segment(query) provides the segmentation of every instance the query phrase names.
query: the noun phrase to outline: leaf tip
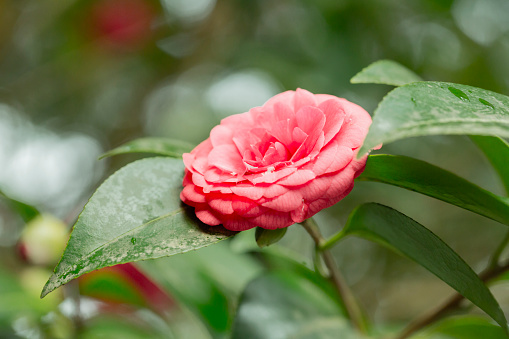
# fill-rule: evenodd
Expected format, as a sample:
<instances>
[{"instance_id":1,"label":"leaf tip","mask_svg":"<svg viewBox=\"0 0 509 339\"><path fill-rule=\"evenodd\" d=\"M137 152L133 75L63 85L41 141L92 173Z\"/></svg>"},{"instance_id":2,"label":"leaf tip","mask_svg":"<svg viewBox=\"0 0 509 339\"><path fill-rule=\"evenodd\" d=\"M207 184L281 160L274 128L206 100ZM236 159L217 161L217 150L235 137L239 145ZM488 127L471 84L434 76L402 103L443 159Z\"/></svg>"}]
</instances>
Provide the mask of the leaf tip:
<instances>
[{"instance_id":1,"label":"leaf tip","mask_svg":"<svg viewBox=\"0 0 509 339\"><path fill-rule=\"evenodd\" d=\"M48 280L42 290L40 295L40 299L42 299L56 288L52 286L51 285L51 281L54 276L53 274Z\"/></svg>"},{"instance_id":2,"label":"leaf tip","mask_svg":"<svg viewBox=\"0 0 509 339\"><path fill-rule=\"evenodd\" d=\"M105 158L110 157L112 155L111 152L112 151L107 151L109 152L106 152L100 155L97 159L97 160L101 160Z\"/></svg>"}]
</instances>

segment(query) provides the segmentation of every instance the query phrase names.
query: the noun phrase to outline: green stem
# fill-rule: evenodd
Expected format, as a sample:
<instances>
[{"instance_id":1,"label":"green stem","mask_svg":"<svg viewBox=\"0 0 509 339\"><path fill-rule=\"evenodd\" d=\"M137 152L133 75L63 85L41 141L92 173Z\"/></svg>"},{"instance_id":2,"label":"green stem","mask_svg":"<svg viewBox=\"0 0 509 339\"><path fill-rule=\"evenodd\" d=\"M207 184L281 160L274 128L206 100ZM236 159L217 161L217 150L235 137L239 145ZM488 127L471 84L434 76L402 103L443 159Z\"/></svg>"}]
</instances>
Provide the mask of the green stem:
<instances>
[{"instance_id":1,"label":"green stem","mask_svg":"<svg viewBox=\"0 0 509 339\"><path fill-rule=\"evenodd\" d=\"M73 321L74 327L75 337L81 337L81 333L83 330L83 320L81 312L81 297L77 280L74 280L65 285L64 294L65 296L70 298L74 303L75 313L71 320Z\"/></svg>"},{"instance_id":2,"label":"green stem","mask_svg":"<svg viewBox=\"0 0 509 339\"><path fill-rule=\"evenodd\" d=\"M509 242L509 230L499 245L494 252L491 258L489 263L488 268L494 268L498 266L501 255L504 250Z\"/></svg>"},{"instance_id":3,"label":"green stem","mask_svg":"<svg viewBox=\"0 0 509 339\"><path fill-rule=\"evenodd\" d=\"M326 277L328 273L327 272L323 265L321 254L321 252L317 246L315 246L315 251L313 260L315 271L321 275L322 276Z\"/></svg>"},{"instance_id":4,"label":"green stem","mask_svg":"<svg viewBox=\"0 0 509 339\"><path fill-rule=\"evenodd\" d=\"M338 269L334 259L330 251L323 249L323 246L326 242L321 233L317 225L313 219L310 218L301 223L301 224L315 242L315 245L318 250L317 252L321 255L326 266L329 272L330 278L343 302L346 312L352 323L361 333L366 333L367 331L366 325L364 321L362 312L352 292L346 283L342 275Z\"/></svg>"},{"instance_id":5,"label":"green stem","mask_svg":"<svg viewBox=\"0 0 509 339\"><path fill-rule=\"evenodd\" d=\"M338 242L343 239L346 235L346 233L342 230L332 236L328 239L327 238L324 242L323 241L319 247L320 250L322 251L330 249L332 247Z\"/></svg>"}]
</instances>

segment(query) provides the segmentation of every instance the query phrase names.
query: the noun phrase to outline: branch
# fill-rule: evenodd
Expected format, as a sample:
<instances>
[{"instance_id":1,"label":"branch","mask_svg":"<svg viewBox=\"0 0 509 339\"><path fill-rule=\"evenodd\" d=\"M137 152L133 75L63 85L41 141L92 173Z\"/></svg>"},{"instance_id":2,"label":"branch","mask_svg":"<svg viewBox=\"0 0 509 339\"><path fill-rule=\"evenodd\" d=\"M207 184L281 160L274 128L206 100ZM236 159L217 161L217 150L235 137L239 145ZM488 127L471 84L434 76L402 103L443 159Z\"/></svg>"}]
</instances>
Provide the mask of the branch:
<instances>
[{"instance_id":1,"label":"branch","mask_svg":"<svg viewBox=\"0 0 509 339\"><path fill-rule=\"evenodd\" d=\"M499 245L496 249L491 258L490 261L488 268L495 268L499 265L499 261L502 254L509 242L509 232L508 230L505 236Z\"/></svg>"},{"instance_id":2,"label":"branch","mask_svg":"<svg viewBox=\"0 0 509 339\"><path fill-rule=\"evenodd\" d=\"M442 305L436 309L431 311L416 319L407 326L395 339L403 339L407 338L412 334L438 320L442 318L452 311L460 308L460 305L464 298L461 294L457 293L451 297ZM509 261L503 265L499 265L489 268L480 274L479 278L485 283L497 277L509 269Z\"/></svg>"},{"instance_id":3,"label":"branch","mask_svg":"<svg viewBox=\"0 0 509 339\"><path fill-rule=\"evenodd\" d=\"M317 225L314 220L310 218L301 223L313 240L317 249L317 254L319 253L322 257L325 264L328 269L331 281L332 281L338 293L342 299L346 312L354 326L362 333L366 333L367 329L363 317L362 313L356 300L340 272L330 251L326 250L320 250L326 241L323 237Z\"/></svg>"}]
</instances>

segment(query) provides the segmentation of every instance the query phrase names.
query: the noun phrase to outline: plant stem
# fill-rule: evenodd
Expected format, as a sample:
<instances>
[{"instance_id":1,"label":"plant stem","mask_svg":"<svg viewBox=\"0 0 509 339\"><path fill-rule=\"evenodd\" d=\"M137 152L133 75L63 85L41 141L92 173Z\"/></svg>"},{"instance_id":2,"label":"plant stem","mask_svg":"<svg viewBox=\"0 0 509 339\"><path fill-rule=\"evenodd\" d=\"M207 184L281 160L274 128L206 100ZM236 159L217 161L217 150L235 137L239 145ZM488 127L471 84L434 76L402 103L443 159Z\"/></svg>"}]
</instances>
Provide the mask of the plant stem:
<instances>
[{"instance_id":1,"label":"plant stem","mask_svg":"<svg viewBox=\"0 0 509 339\"><path fill-rule=\"evenodd\" d=\"M323 267L323 262L321 257L321 253L318 247L315 246L315 251L313 260L314 262L314 266L315 272L319 273L321 276L325 276L324 277L328 275L328 273L324 266Z\"/></svg>"},{"instance_id":2,"label":"plant stem","mask_svg":"<svg viewBox=\"0 0 509 339\"><path fill-rule=\"evenodd\" d=\"M332 247L339 241L344 238L346 234L342 230L333 235L328 239L324 240L319 247L320 250L326 250Z\"/></svg>"},{"instance_id":3,"label":"plant stem","mask_svg":"<svg viewBox=\"0 0 509 339\"><path fill-rule=\"evenodd\" d=\"M366 333L367 331L366 325L363 319L362 312L350 289L346 283L342 275L338 269L334 259L330 251L326 250L322 250L322 246L326 242L321 233L317 225L313 219L310 218L301 223L301 224L311 237L315 243L317 250L317 254L319 253L322 257L325 264L329 272L330 278L342 300L347 314L351 321L354 327L358 329L362 333Z\"/></svg>"},{"instance_id":4,"label":"plant stem","mask_svg":"<svg viewBox=\"0 0 509 339\"><path fill-rule=\"evenodd\" d=\"M488 268L494 268L498 266L499 264L500 257L502 253L506 247L509 242L509 230L499 245L496 249L491 258L490 261Z\"/></svg>"},{"instance_id":5,"label":"plant stem","mask_svg":"<svg viewBox=\"0 0 509 339\"><path fill-rule=\"evenodd\" d=\"M74 314L71 318L74 326L74 331L75 337L80 337L83 329L83 320L81 312L81 302L79 288L77 280L74 280L65 285L65 290L64 288L66 298L72 300L74 308Z\"/></svg>"},{"instance_id":6,"label":"plant stem","mask_svg":"<svg viewBox=\"0 0 509 339\"><path fill-rule=\"evenodd\" d=\"M414 333L440 319L452 311L459 309L464 298L460 293L456 293L446 301L446 302L436 309L426 313L409 324L395 339L403 339L407 338ZM509 269L509 261L503 265L499 265L489 268L480 274L479 277L485 283L495 278Z\"/></svg>"}]
</instances>

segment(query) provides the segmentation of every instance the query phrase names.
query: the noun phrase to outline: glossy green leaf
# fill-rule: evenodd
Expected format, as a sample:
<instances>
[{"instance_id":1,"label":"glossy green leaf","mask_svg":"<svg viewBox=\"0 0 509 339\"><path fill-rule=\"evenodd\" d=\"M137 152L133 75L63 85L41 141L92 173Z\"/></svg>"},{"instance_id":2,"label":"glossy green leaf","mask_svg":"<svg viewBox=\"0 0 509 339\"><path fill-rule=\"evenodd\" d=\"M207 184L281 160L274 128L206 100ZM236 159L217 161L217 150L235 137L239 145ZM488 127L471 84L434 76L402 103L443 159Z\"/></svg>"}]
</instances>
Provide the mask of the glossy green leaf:
<instances>
[{"instance_id":1,"label":"glossy green leaf","mask_svg":"<svg viewBox=\"0 0 509 339\"><path fill-rule=\"evenodd\" d=\"M285 339L289 338L310 339L340 338L344 339L359 338L342 315L339 305L322 289L321 285L294 271L276 271L264 275L252 281L246 288L240 302L233 328L232 339ZM330 283L322 278L322 284Z\"/></svg>"},{"instance_id":2,"label":"glossy green leaf","mask_svg":"<svg viewBox=\"0 0 509 339\"><path fill-rule=\"evenodd\" d=\"M502 137L509 137L509 97L479 88L459 84L440 82L417 82L396 88L385 97L376 109L371 127L362 147L358 154L364 154L378 145L385 144L404 138L427 135L450 134L494 135Z\"/></svg>"},{"instance_id":3,"label":"glossy green leaf","mask_svg":"<svg viewBox=\"0 0 509 339\"><path fill-rule=\"evenodd\" d=\"M100 159L120 154L137 153L150 153L165 156L180 158L183 154L191 151L194 147L190 144L184 141L165 138L154 138L151 137L147 138L142 138L130 141L120 146L101 155Z\"/></svg>"},{"instance_id":4,"label":"glossy green leaf","mask_svg":"<svg viewBox=\"0 0 509 339\"><path fill-rule=\"evenodd\" d=\"M388 155L369 155L365 170L357 180L376 181L404 188L424 194L479 214L507 225L509 225L509 199L489 192L450 172L423 161L404 156Z\"/></svg>"},{"instance_id":5,"label":"glossy green leaf","mask_svg":"<svg viewBox=\"0 0 509 339\"><path fill-rule=\"evenodd\" d=\"M422 81L422 79L410 70L396 62L389 60L380 60L368 66L351 79L351 83L373 83L400 86L413 82ZM469 136L472 140L483 152L498 173L504 185L507 194L509 194L509 166L506 165L509 163L509 144L504 140L498 137L484 136ZM486 105L486 102L480 102Z\"/></svg>"},{"instance_id":6,"label":"glossy green leaf","mask_svg":"<svg viewBox=\"0 0 509 339\"><path fill-rule=\"evenodd\" d=\"M283 228L272 230L265 229L260 227L256 228L255 238L257 243L260 248L266 247L278 242L278 241L282 239L285 234L286 234L287 228Z\"/></svg>"},{"instance_id":7,"label":"glossy green leaf","mask_svg":"<svg viewBox=\"0 0 509 339\"><path fill-rule=\"evenodd\" d=\"M371 64L358 73L351 79L351 83L370 83L391 85L395 86L399 86L414 82L423 81L420 77L412 71L398 63L391 60L381 60Z\"/></svg>"},{"instance_id":8,"label":"glossy green leaf","mask_svg":"<svg viewBox=\"0 0 509 339\"><path fill-rule=\"evenodd\" d=\"M351 80L352 83L373 83L400 86L408 84L413 82L422 81L422 79L410 70L400 64L390 60L380 60L370 65L354 76ZM472 140L483 152L498 173L504 185L507 194L509 194L509 166L506 165L509 163L509 144L504 140L498 137L484 136L469 136ZM486 105L486 102L480 102Z\"/></svg>"},{"instance_id":9,"label":"glossy green leaf","mask_svg":"<svg viewBox=\"0 0 509 339\"><path fill-rule=\"evenodd\" d=\"M509 195L509 144L504 140L498 137L480 136L470 136L471 140L481 149L494 168L498 174L505 188L506 193Z\"/></svg>"},{"instance_id":10,"label":"glossy green leaf","mask_svg":"<svg viewBox=\"0 0 509 339\"><path fill-rule=\"evenodd\" d=\"M351 214L343 231L345 235L353 234L382 244L414 261L428 270L449 285L474 304L484 311L491 317L506 331L507 321L500 307L490 291L463 259L438 237L422 225L394 209L375 203L369 203L357 207Z\"/></svg>"},{"instance_id":11,"label":"glossy green leaf","mask_svg":"<svg viewBox=\"0 0 509 339\"><path fill-rule=\"evenodd\" d=\"M417 334L411 337L413 339L505 339L509 338L501 328L491 323L487 319L471 316L467 316L461 317L448 318Z\"/></svg>"},{"instance_id":12,"label":"glossy green leaf","mask_svg":"<svg viewBox=\"0 0 509 339\"><path fill-rule=\"evenodd\" d=\"M211 244L229 237L231 232L221 233L222 227L211 227L209 231L203 224L199 223L192 213L180 203L179 194L182 188L182 178L184 167L182 160L158 157L139 160L124 167L115 173L103 183L90 199L74 226L73 231L62 258L43 290L42 296L73 279L83 274L100 268L117 264L172 255L185 252Z\"/></svg>"}]
</instances>

